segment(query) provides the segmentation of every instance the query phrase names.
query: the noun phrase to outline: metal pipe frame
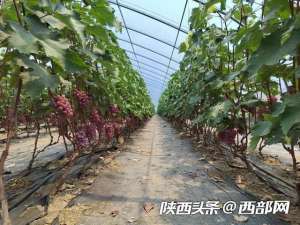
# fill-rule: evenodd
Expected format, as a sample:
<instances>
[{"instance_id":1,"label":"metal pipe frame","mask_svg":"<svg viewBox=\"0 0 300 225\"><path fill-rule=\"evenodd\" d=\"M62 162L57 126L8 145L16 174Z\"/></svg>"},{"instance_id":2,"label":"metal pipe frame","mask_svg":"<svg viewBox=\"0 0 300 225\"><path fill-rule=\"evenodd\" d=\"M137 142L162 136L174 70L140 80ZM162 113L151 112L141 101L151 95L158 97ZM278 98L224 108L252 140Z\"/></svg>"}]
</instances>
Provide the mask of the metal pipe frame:
<instances>
[{"instance_id":1,"label":"metal pipe frame","mask_svg":"<svg viewBox=\"0 0 300 225\"><path fill-rule=\"evenodd\" d=\"M141 72L141 75L145 75L152 78L153 79L157 79L159 81L163 82L163 80L156 76L152 76L156 74L151 74L143 72Z\"/></svg>"},{"instance_id":2,"label":"metal pipe frame","mask_svg":"<svg viewBox=\"0 0 300 225\"><path fill-rule=\"evenodd\" d=\"M145 82L147 86L148 85L152 87L150 88L155 88L155 89L160 91L161 90L158 86L157 88L157 85L150 82L149 84L149 82Z\"/></svg>"},{"instance_id":3,"label":"metal pipe frame","mask_svg":"<svg viewBox=\"0 0 300 225\"><path fill-rule=\"evenodd\" d=\"M166 25L173 28L177 30L179 29L182 32L187 34L188 32L188 31L182 28L175 26L177 25L172 24L167 21L152 15L146 12L132 7L124 4L122 3L117 3L113 1L109 0L108 2L112 4L116 4L120 6L121 7L134 12L149 18Z\"/></svg>"},{"instance_id":4,"label":"metal pipe frame","mask_svg":"<svg viewBox=\"0 0 300 225\"><path fill-rule=\"evenodd\" d=\"M167 71L165 75L164 81L162 85L162 89L165 85L166 81L170 67L171 63L171 59L173 58L173 53L174 55L175 48L173 48L172 51L168 65ZM182 25L183 21L187 6L188 2L188 0L186 0L185 4L181 18L180 24L179 27L179 29ZM176 37L175 39L174 46L176 46L178 40L179 34L180 32L178 28Z\"/></svg>"},{"instance_id":5,"label":"metal pipe frame","mask_svg":"<svg viewBox=\"0 0 300 225\"><path fill-rule=\"evenodd\" d=\"M153 79L158 80L156 81L160 81L160 83L164 81L159 77L158 77L154 74L152 74L146 73L142 71L141 74L142 75L144 75L152 78Z\"/></svg>"},{"instance_id":6,"label":"metal pipe frame","mask_svg":"<svg viewBox=\"0 0 300 225\"><path fill-rule=\"evenodd\" d=\"M129 38L132 49L132 51L137 61L137 57L133 44L132 45L132 40L128 30L126 27L126 22L120 6L118 0L116 0L117 5L121 15L122 19L124 23L124 27L125 26L128 37ZM139 64L138 62L138 66L139 68Z\"/></svg>"},{"instance_id":7,"label":"metal pipe frame","mask_svg":"<svg viewBox=\"0 0 300 225\"><path fill-rule=\"evenodd\" d=\"M146 63L140 61L132 58L128 56L130 60L132 60L134 62L138 63L142 65L148 66L148 67L156 70L165 74L166 71L164 71L158 68ZM170 75L173 73L168 74ZM167 66L166 67L167 69Z\"/></svg>"},{"instance_id":8,"label":"metal pipe frame","mask_svg":"<svg viewBox=\"0 0 300 225\"><path fill-rule=\"evenodd\" d=\"M131 27L126 26L126 27L123 24L122 27L126 28L129 30L142 35L157 41L169 46L170 47L174 48L172 47L174 47L172 44L158 38L144 32L138 30ZM175 46L176 49L179 49L177 48L179 47Z\"/></svg>"},{"instance_id":9,"label":"metal pipe frame","mask_svg":"<svg viewBox=\"0 0 300 225\"><path fill-rule=\"evenodd\" d=\"M149 48L139 44L132 42L129 41L118 37L118 40L128 43L130 43L131 45L131 43L136 46L142 48L158 55L167 59L171 59L169 57L159 52L153 50ZM172 61L178 64L180 64L180 62L173 59L172 60Z\"/></svg>"},{"instance_id":10,"label":"metal pipe frame","mask_svg":"<svg viewBox=\"0 0 300 225\"><path fill-rule=\"evenodd\" d=\"M156 72L143 67L141 67L141 70L144 71L148 72L152 74L155 74L159 76L159 78L163 78L164 75L163 74L159 74Z\"/></svg>"},{"instance_id":11,"label":"metal pipe frame","mask_svg":"<svg viewBox=\"0 0 300 225\"><path fill-rule=\"evenodd\" d=\"M151 77L148 77L142 74L143 79L146 80L152 81L152 82L156 83L159 81L149 78Z\"/></svg>"},{"instance_id":12,"label":"metal pipe frame","mask_svg":"<svg viewBox=\"0 0 300 225\"><path fill-rule=\"evenodd\" d=\"M144 72L143 70L145 69L141 68L141 72L140 70L141 75L148 76L148 77L154 79L152 80L160 81L160 83L163 82L163 78L162 80L163 77L156 73L152 71L148 70L145 71L149 71L148 72ZM147 73L149 72L150 72L151 73Z\"/></svg>"},{"instance_id":13,"label":"metal pipe frame","mask_svg":"<svg viewBox=\"0 0 300 225\"><path fill-rule=\"evenodd\" d=\"M132 54L136 54L136 56L139 56L146 59L158 64L159 64L163 66L167 67L169 66L158 61L148 57L142 54L134 53L133 51L126 49L124 49L125 51ZM174 70L172 71L177 71L177 69L170 67L169 68L170 69Z\"/></svg>"},{"instance_id":14,"label":"metal pipe frame","mask_svg":"<svg viewBox=\"0 0 300 225\"><path fill-rule=\"evenodd\" d=\"M238 25L243 26L243 23L242 23L238 20L234 18L232 16L230 17L232 21L236 22ZM191 0L202 5L206 5L206 3L199 0ZM226 12L225 14L224 12L220 10L216 10L216 12L221 14L225 16L226 16Z\"/></svg>"},{"instance_id":15,"label":"metal pipe frame","mask_svg":"<svg viewBox=\"0 0 300 225\"><path fill-rule=\"evenodd\" d=\"M145 73L142 73L141 76L147 78L151 79L151 80L155 81L160 84L163 82L163 81L154 77L153 79L153 76L150 75Z\"/></svg>"},{"instance_id":16,"label":"metal pipe frame","mask_svg":"<svg viewBox=\"0 0 300 225\"><path fill-rule=\"evenodd\" d=\"M175 49L179 50L176 45L178 40L179 33L182 32L186 34L189 32L182 28L182 23L185 13L188 0L186 1L179 27L167 21L156 16L150 14L144 10L137 9L128 5L121 3L117 0L116 1L108 0L108 2L112 4L117 5L122 17L124 24L123 26L126 30L127 34L129 38L129 41L119 38L119 40L126 42L131 44L132 51L124 49L126 50L124 51L134 54L135 59L129 58L133 61L137 63L137 66L141 74L145 76L151 76L146 79L151 79L156 81L153 76L160 81L160 76L156 73L150 70L144 68L142 69L152 73L152 75L142 72L140 64L147 66L152 69L165 73L164 80L161 87L162 89L165 85L166 80L169 75L169 70L177 71L177 69L170 67L172 61L178 64L180 64L179 62L173 59ZM176 29L177 31L176 39L174 45L167 42L156 37L141 31L127 26L121 8L124 8L128 10L139 14L149 18L172 28ZM131 31L147 37L162 43L172 48L172 52L170 57L151 49L139 44L132 42L129 31ZM153 53L168 59L170 64L166 65L158 61L141 54L137 54L135 51L134 46L140 47ZM158 64L167 68L166 72L153 66L146 63L140 62L136 56L139 56ZM237 23L238 25L243 26L242 22L232 17L231 16L231 20ZM199 0L191 0L197 3L205 6L207 4ZM217 13L224 15L227 15L222 11L217 9ZM152 86L157 89L159 89L155 86Z\"/></svg>"}]
</instances>

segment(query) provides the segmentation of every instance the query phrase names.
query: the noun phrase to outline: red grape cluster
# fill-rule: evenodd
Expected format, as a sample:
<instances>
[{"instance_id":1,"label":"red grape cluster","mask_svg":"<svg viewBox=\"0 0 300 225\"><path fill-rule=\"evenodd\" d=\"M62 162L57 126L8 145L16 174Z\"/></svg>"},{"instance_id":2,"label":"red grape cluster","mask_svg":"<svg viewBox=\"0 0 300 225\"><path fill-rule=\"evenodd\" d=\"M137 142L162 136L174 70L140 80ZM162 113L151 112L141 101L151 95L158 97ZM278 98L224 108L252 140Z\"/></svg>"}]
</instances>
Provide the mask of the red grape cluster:
<instances>
[{"instance_id":1,"label":"red grape cluster","mask_svg":"<svg viewBox=\"0 0 300 225\"><path fill-rule=\"evenodd\" d=\"M115 104L114 104L110 106L109 109L111 113L115 114L119 112L119 109L117 105Z\"/></svg>"},{"instance_id":2,"label":"red grape cluster","mask_svg":"<svg viewBox=\"0 0 300 225\"><path fill-rule=\"evenodd\" d=\"M86 136L90 142L94 141L96 139L97 133L97 128L95 124L91 123L87 123L86 125L85 123L84 129Z\"/></svg>"},{"instance_id":3,"label":"red grape cluster","mask_svg":"<svg viewBox=\"0 0 300 225\"><path fill-rule=\"evenodd\" d=\"M75 89L74 92L74 94L80 105L81 106L85 106L89 104L89 101L90 99L87 93L83 91L81 91L77 89Z\"/></svg>"},{"instance_id":4,"label":"red grape cluster","mask_svg":"<svg viewBox=\"0 0 300 225\"><path fill-rule=\"evenodd\" d=\"M229 145L231 145L235 143L235 139L237 134L237 130L233 128L228 128L224 130L219 132L218 134L218 138L220 141Z\"/></svg>"},{"instance_id":5,"label":"red grape cluster","mask_svg":"<svg viewBox=\"0 0 300 225\"><path fill-rule=\"evenodd\" d=\"M84 130L80 130L75 133L75 144L78 149L83 149L89 146L89 140L87 136L85 131Z\"/></svg>"},{"instance_id":6,"label":"red grape cluster","mask_svg":"<svg viewBox=\"0 0 300 225\"><path fill-rule=\"evenodd\" d=\"M97 126L101 125L102 127L103 123L103 119L98 111L99 110L94 109L91 113L90 118L91 122L95 123Z\"/></svg>"},{"instance_id":7,"label":"red grape cluster","mask_svg":"<svg viewBox=\"0 0 300 225\"><path fill-rule=\"evenodd\" d=\"M69 118L73 117L74 113L71 105L68 99L64 96L55 96L53 100L54 104L54 107L61 113L68 118Z\"/></svg>"},{"instance_id":8,"label":"red grape cluster","mask_svg":"<svg viewBox=\"0 0 300 225\"><path fill-rule=\"evenodd\" d=\"M112 139L114 136L114 128L113 124L109 122L110 123L106 123L104 126L105 134L106 138L108 141L112 140Z\"/></svg>"},{"instance_id":9,"label":"red grape cluster","mask_svg":"<svg viewBox=\"0 0 300 225\"><path fill-rule=\"evenodd\" d=\"M275 104L277 101L278 100L276 96L271 96L269 97L268 98L268 102L272 103L270 104Z\"/></svg>"},{"instance_id":10,"label":"red grape cluster","mask_svg":"<svg viewBox=\"0 0 300 225\"><path fill-rule=\"evenodd\" d=\"M115 122L113 124L114 132L116 136L120 136L122 132L122 124Z\"/></svg>"}]
</instances>

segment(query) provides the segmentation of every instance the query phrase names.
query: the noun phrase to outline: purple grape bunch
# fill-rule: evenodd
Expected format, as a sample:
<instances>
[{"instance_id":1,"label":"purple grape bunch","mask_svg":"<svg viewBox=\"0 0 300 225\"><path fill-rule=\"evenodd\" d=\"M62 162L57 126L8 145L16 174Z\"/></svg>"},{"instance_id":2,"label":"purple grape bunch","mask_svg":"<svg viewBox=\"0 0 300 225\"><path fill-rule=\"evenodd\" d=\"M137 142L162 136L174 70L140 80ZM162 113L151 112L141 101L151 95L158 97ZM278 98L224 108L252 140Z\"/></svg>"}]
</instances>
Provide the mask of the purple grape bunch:
<instances>
[{"instance_id":1,"label":"purple grape bunch","mask_svg":"<svg viewBox=\"0 0 300 225\"><path fill-rule=\"evenodd\" d=\"M85 91L81 91L77 89L74 90L74 95L78 101L80 106L87 106L89 104L90 100L89 96L88 95Z\"/></svg>"},{"instance_id":2,"label":"purple grape bunch","mask_svg":"<svg viewBox=\"0 0 300 225\"><path fill-rule=\"evenodd\" d=\"M98 126L101 125L102 127L103 123L103 119L98 111L99 110L94 109L91 113L90 118L91 122L92 122Z\"/></svg>"},{"instance_id":3,"label":"purple grape bunch","mask_svg":"<svg viewBox=\"0 0 300 225\"><path fill-rule=\"evenodd\" d=\"M58 112L62 114L68 118L69 118L73 117L74 113L73 109L72 108L71 104L68 99L64 96L63 95L61 96L58 95L53 98L54 106Z\"/></svg>"},{"instance_id":4,"label":"purple grape bunch","mask_svg":"<svg viewBox=\"0 0 300 225\"><path fill-rule=\"evenodd\" d=\"M86 136L90 142L94 141L96 139L97 135L97 128L95 124L91 123L87 123L84 127L84 128L86 135Z\"/></svg>"},{"instance_id":5,"label":"purple grape bunch","mask_svg":"<svg viewBox=\"0 0 300 225\"><path fill-rule=\"evenodd\" d=\"M78 149L83 149L88 147L89 145L89 140L87 136L85 131L84 130L80 130L75 133L75 144Z\"/></svg>"},{"instance_id":6,"label":"purple grape bunch","mask_svg":"<svg viewBox=\"0 0 300 225\"><path fill-rule=\"evenodd\" d=\"M113 123L114 133L118 136L120 136L122 132L122 124L115 122Z\"/></svg>"},{"instance_id":7,"label":"purple grape bunch","mask_svg":"<svg viewBox=\"0 0 300 225\"><path fill-rule=\"evenodd\" d=\"M109 109L110 113L115 114L116 114L120 111L118 106L115 104L111 105L110 105Z\"/></svg>"},{"instance_id":8,"label":"purple grape bunch","mask_svg":"<svg viewBox=\"0 0 300 225\"><path fill-rule=\"evenodd\" d=\"M232 128L228 128L218 133L218 138L220 141L229 145L233 145L235 142L236 135L238 134L237 129Z\"/></svg>"},{"instance_id":9,"label":"purple grape bunch","mask_svg":"<svg viewBox=\"0 0 300 225\"><path fill-rule=\"evenodd\" d=\"M112 123L110 122L109 122L105 124L104 127L106 139L109 141L113 139L114 135L114 127Z\"/></svg>"}]
</instances>

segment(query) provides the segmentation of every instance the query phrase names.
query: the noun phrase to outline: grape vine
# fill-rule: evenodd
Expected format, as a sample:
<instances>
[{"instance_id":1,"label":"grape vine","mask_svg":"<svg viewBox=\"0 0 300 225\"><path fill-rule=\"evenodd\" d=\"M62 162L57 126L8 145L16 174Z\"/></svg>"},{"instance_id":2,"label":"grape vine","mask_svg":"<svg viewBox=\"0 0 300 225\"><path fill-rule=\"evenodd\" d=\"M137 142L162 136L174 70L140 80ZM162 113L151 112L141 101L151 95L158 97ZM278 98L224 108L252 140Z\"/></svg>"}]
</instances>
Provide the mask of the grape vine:
<instances>
[{"instance_id":1,"label":"grape vine","mask_svg":"<svg viewBox=\"0 0 300 225\"><path fill-rule=\"evenodd\" d=\"M133 68L127 55L119 46L113 30L120 31L120 24L116 19L113 11L106 0L72 1L32 1L28 0L20 1L4 1L1 6L0 35L0 60L1 64L0 87L0 132L6 134L5 147L0 159L0 195L2 206L3 225L11 225L3 182L4 164L10 150L11 140L24 132L29 136L35 135L35 146L29 168L31 169L37 155L51 146L63 140L68 156L69 162L61 179L65 178L69 168L83 152L92 152L97 145L110 144L116 136L127 135L144 123L146 119L152 116L154 109L142 78ZM50 143L41 149L36 149L40 134L43 127L51 137ZM58 131L58 140L54 141L53 132Z\"/></svg>"},{"instance_id":2,"label":"grape vine","mask_svg":"<svg viewBox=\"0 0 300 225\"><path fill-rule=\"evenodd\" d=\"M186 41L180 45L180 51L185 54L179 70L172 75L167 87L160 99L158 110L159 114L167 118L175 124L190 130L207 144L217 145L226 144L230 152L244 161L249 166L247 156L249 152L257 149L261 152L266 145L281 144L292 157L294 171L298 171L295 151L300 139L300 104L300 78L299 74L300 58L300 31L299 27L300 9L300 0L279 1L275 0L261 1L261 6L258 10L256 1L233 0L232 5L225 0L210 0L202 6L194 8L189 20L191 29Z\"/></svg>"}]
</instances>

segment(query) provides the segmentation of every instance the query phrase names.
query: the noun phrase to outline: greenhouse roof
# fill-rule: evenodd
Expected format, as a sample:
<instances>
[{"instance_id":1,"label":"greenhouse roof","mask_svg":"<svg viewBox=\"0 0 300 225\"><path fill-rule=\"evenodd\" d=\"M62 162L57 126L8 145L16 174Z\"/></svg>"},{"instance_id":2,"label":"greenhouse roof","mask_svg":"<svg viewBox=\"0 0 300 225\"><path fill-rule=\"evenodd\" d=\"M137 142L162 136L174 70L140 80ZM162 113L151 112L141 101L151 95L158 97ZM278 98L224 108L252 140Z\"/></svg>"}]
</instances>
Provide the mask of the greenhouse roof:
<instances>
[{"instance_id":1,"label":"greenhouse roof","mask_svg":"<svg viewBox=\"0 0 300 225\"><path fill-rule=\"evenodd\" d=\"M157 105L160 96L166 86L171 74L175 72L179 67L183 56L179 51L179 46L185 39L189 30L189 19L193 8L206 4L207 0L141 0L108 0L115 11L115 13L121 23L123 28L121 33L117 33L120 46L125 50L133 65L145 80L153 102ZM216 17L211 20L216 24L221 24L221 19L219 15L227 16L225 11L217 10ZM239 22L231 18L229 26L233 27L239 25ZM257 9L260 10L261 0L256 1L252 0L247 1L257 5ZM233 6L232 0L226 2L227 4Z\"/></svg>"}]
</instances>

